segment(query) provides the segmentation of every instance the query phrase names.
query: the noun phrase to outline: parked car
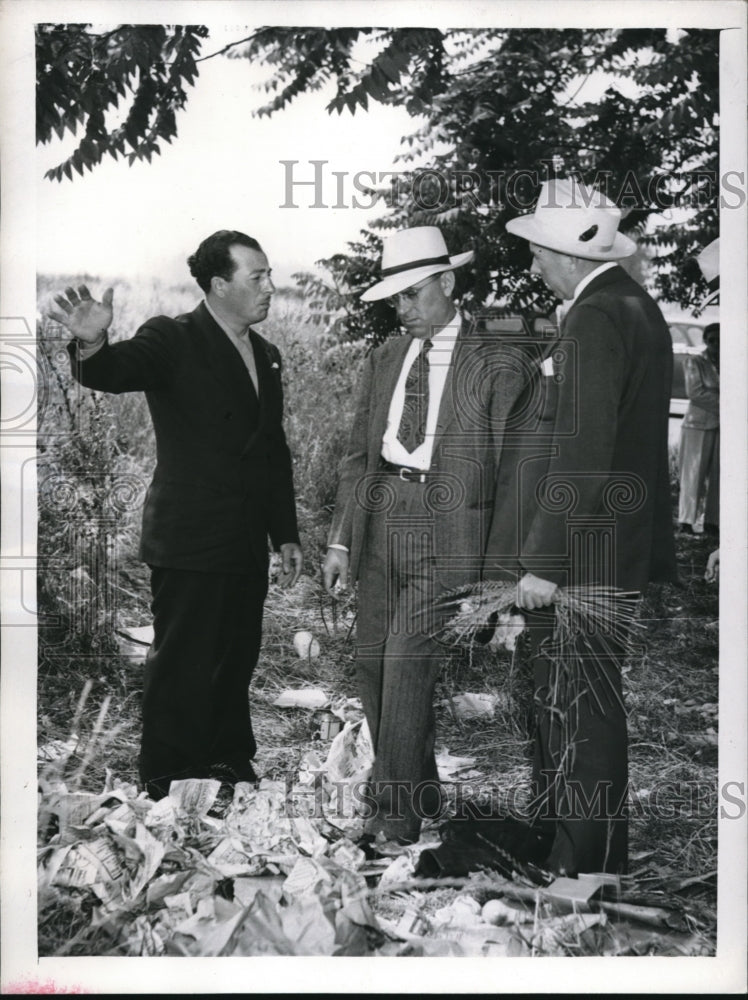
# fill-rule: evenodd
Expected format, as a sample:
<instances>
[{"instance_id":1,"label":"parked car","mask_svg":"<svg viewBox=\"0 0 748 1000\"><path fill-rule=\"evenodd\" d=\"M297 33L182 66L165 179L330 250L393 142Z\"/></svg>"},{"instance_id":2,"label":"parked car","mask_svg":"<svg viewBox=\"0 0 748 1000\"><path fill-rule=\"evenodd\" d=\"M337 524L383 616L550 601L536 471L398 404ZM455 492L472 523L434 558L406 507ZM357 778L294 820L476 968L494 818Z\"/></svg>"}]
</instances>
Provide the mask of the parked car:
<instances>
[{"instance_id":1,"label":"parked car","mask_svg":"<svg viewBox=\"0 0 748 1000\"><path fill-rule=\"evenodd\" d=\"M670 406L670 417L680 418L684 417L688 404L685 385L685 357L690 354L699 354L703 349L703 331L706 326L719 320L719 306L709 305L697 316L675 308L663 307L663 313L670 329L673 347L673 375ZM496 310L481 317L479 328L492 331L500 335L546 337L555 329L556 320L554 315L523 317Z\"/></svg>"}]
</instances>

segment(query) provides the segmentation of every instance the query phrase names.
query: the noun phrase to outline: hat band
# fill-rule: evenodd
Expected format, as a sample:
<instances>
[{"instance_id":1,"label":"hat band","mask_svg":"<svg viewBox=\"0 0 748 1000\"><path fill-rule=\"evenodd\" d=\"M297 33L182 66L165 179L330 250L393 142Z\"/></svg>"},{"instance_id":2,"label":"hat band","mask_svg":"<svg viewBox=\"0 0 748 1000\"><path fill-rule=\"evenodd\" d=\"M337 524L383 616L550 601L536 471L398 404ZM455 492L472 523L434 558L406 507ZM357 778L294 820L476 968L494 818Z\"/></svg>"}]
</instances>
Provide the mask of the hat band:
<instances>
[{"instance_id":1,"label":"hat band","mask_svg":"<svg viewBox=\"0 0 748 1000\"><path fill-rule=\"evenodd\" d=\"M424 266L436 264L450 264L450 258L447 254L436 257L424 258L419 260L408 262L403 264L381 269L381 276L386 277Z\"/></svg>"}]
</instances>

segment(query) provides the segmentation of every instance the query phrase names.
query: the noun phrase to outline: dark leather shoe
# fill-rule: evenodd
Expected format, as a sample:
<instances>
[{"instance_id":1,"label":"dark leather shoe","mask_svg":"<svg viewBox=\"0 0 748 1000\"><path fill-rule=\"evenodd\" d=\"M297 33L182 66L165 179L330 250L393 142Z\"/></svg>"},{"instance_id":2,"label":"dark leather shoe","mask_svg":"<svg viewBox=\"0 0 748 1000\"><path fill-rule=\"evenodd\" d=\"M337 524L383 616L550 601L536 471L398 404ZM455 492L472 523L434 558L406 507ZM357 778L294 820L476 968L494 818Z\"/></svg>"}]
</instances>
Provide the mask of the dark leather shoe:
<instances>
[{"instance_id":1,"label":"dark leather shoe","mask_svg":"<svg viewBox=\"0 0 748 1000\"><path fill-rule=\"evenodd\" d=\"M234 763L220 762L212 764L209 769L209 777L228 785L233 786L240 782L247 782L255 786L259 784L259 779L254 769L249 761L238 764Z\"/></svg>"}]
</instances>

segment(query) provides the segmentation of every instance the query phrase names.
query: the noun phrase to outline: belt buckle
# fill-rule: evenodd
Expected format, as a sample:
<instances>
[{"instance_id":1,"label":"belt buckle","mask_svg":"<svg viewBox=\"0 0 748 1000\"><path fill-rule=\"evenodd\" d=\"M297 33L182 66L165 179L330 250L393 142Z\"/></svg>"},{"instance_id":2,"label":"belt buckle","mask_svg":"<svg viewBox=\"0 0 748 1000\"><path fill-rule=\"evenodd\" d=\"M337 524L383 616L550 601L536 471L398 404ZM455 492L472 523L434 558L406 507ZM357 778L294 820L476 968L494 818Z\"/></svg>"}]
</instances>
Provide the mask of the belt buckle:
<instances>
[{"instance_id":1,"label":"belt buckle","mask_svg":"<svg viewBox=\"0 0 748 1000\"><path fill-rule=\"evenodd\" d=\"M404 466L400 468L398 475L402 481L416 481L422 484L426 482L427 477L425 472L418 472L418 470L408 468Z\"/></svg>"}]
</instances>

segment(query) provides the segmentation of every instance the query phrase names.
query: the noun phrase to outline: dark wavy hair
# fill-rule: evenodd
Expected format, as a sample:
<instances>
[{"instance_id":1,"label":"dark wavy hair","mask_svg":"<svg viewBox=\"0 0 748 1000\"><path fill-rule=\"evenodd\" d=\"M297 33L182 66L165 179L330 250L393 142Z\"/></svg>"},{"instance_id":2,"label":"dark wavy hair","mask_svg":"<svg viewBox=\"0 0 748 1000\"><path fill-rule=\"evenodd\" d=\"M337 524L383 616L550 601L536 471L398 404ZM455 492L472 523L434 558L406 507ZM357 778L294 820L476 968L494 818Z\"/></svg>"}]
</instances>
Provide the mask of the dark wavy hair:
<instances>
[{"instance_id":1,"label":"dark wavy hair","mask_svg":"<svg viewBox=\"0 0 748 1000\"><path fill-rule=\"evenodd\" d=\"M230 230L219 230L202 241L195 253L188 258L187 263L191 274L205 293L210 291L212 277L217 276L229 281L236 268L236 264L230 254L230 246L239 245L262 252L260 244L253 238L241 232Z\"/></svg>"}]
</instances>

